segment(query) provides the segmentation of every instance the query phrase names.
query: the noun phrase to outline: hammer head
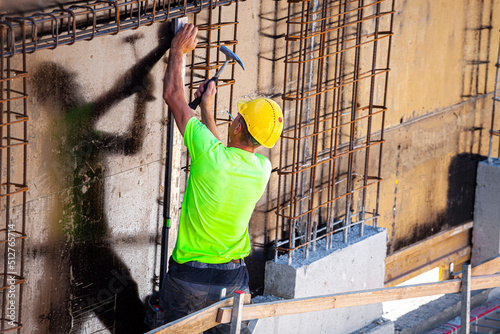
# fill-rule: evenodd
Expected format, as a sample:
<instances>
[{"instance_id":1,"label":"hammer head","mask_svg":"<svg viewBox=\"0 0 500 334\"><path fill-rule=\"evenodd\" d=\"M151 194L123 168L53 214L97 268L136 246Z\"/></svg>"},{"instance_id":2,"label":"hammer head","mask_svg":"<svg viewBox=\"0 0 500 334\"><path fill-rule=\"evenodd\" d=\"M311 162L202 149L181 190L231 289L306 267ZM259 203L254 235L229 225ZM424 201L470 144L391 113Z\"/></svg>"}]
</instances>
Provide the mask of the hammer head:
<instances>
[{"instance_id":1,"label":"hammer head","mask_svg":"<svg viewBox=\"0 0 500 334\"><path fill-rule=\"evenodd\" d=\"M228 60L232 59L235 60L245 71L243 64L237 55L231 51L226 47L222 45L220 48L220 51L225 54Z\"/></svg>"}]
</instances>

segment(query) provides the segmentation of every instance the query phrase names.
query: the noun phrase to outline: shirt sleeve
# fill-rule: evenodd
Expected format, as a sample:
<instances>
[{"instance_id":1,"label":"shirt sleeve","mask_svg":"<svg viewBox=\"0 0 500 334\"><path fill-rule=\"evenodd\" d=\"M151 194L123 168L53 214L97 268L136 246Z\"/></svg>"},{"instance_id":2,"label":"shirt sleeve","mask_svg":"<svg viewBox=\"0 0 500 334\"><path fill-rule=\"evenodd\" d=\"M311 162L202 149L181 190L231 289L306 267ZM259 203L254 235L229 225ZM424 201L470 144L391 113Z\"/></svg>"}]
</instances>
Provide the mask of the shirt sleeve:
<instances>
[{"instance_id":1,"label":"shirt sleeve","mask_svg":"<svg viewBox=\"0 0 500 334\"><path fill-rule=\"evenodd\" d=\"M221 143L212 133L207 127L194 117L192 117L188 122L185 129L184 136L184 143L188 150L191 157L192 163L196 162L205 152L209 151L212 147L218 143Z\"/></svg>"}]
</instances>

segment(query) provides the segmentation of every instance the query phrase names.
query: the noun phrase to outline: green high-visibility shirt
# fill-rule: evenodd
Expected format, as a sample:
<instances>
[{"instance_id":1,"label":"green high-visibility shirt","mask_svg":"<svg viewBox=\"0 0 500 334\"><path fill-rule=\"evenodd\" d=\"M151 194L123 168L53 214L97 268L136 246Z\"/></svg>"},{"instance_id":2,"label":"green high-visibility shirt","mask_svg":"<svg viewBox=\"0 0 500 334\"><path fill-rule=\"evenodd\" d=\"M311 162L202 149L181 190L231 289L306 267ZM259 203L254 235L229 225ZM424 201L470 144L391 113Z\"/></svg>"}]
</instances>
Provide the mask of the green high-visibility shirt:
<instances>
[{"instance_id":1,"label":"green high-visibility shirt","mask_svg":"<svg viewBox=\"0 0 500 334\"><path fill-rule=\"evenodd\" d=\"M239 259L248 255L250 250L250 243L248 231L248 224L255 206L262 195L269 179L271 171L270 161L264 156L236 148L226 147L215 137L205 125L193 117L187 123L184 135L184 142L191 156L191 162L190 173L182 205L177 242L172 255L174 260L179 263L184 263L190 261L197 261L205 263L226 263L233 259Z\"/></svg>"}]
</instances>

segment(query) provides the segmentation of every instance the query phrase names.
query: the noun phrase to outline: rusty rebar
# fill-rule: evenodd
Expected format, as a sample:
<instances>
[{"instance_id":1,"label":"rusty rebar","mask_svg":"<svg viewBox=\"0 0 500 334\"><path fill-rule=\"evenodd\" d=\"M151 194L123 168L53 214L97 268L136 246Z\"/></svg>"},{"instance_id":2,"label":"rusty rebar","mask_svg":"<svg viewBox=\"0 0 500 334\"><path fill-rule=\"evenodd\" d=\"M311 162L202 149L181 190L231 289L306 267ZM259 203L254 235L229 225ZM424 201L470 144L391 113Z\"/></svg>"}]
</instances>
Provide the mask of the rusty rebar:
<instances>
[{"instance_id":1,"label":"rusty rebar","mask_svg":"<svg viewBox=\"0 0 500 334\"><path fill-rule=\"evenodd\" d=\"M25 242L26 236L27 174L27 121L29 120L27 112L27 80L28 76L26 62L26 20L18 19L12 19L0 22L0 148L0 205L2 209L0 214L1 222L0 230L2 237L0 242L4 247L3 266L1 274L3 278L0 290L2 290L2 309L1 332L17 330L19 334L22 327L21 319L22 313L22 300L24 281ZM11 58L5 57L6 47L14 50L14 25L20 23L22 43L20 47L22 54L22 70L16 70L12 68ZM14 161L22 166L21 171L13 167ZM21 215L15 215L14 211L20 207Z\"/></svg>"},{"instance_id":2,"label":"rusty rebar","mask_svg":"<svg viewBox=\"0 0 500 334\"><path fill-rule=\"evenodd\" d=\"M64 9L56 9L49 13L35 13L23 18L17 18L27 21L29 33L25 38L31 41L24 41L21 37L21 23L15 22L11 33L16 35L8 41L4 51L4 58L23 53L23 42L25 53L31 53L48 48L53 49L63 45L70 45L83 40L90 40L96 37L114 34L127 30L140 28L141 26L150 25L156 22L165 22L172 19L182 17L188 14L195 14L207 9L212 10L217 7L230 5L238 0L203 0L191 1L161 0L152 1L146 0L98 0L86 5L74 5ZM10 20L9 15L4 20Z\"/></svg>"},{"instance_id":3,"label":"rusty rebar","mask_svg":"<svg viewBox=\"0 0 500 334\"><path fill-rule=\"evenodd\" d=\"M187 66L189 70L188 82L186 86L189 90L189 98L191 101L194 97L194 93L203 82L213 76L218 69L224 64L225 59L221 59L219 50L222 45L232 49L236 54L238 15L238 1L230 1L229 4L236 3L232 6L221 6L222 0L209 0L206 12L198 13L194 16L194 24L198 27L200 40L195 51L191 53L190 62ZM219 78L216 85L217 90L217 94L214 100L215 109L213 110L218 132L223 138L231 122L230 116L226 112L220 113L224 116L218 116L220 111L216 106L225 105L229 106L227 112L232 113L235 78L235 61L228 61L231 66L231 71L227 70L223 73L223 77ZM184 180L184 184L186 184L190 167L190 161L189 152L185 151L186 157L181 168L186 172ZM228 89L229 93L224 95L224 100L220 96L222 91ZM226 20L232 16L233 20ZM213 52L215 50L215 60Z\"/></svg>"},{"instance_id":4,"label":"rusty rebar","mask_svg":"<svg viewBox=\"0 0 500 334\"><path fill-rule=\"evenodd\" d=\"M497 103L500 103L500 96L498 92L499 87L500 71L500 40L499 45L498 56L496 65L496 76L494 90L493 98L491 122L490 131L489 150L488 157L488 163L491 163L493 158L492 154L493 146L493 139L496 135L496 137L500 138L500 130L495 130L495 117L496 107ZM496 158L500 158L500 142L499 142L497 155Z\"/></svg>"},{"instance_id":5,"label":"rusty rebar","mask_svg":"<svg viewBox=\"0 0 500 334\"><path fill-rule=\"evenodd\" d=\"M376 227L378 216L378 208L368 208L368 203L378 203L378 198L371 202L371 188L379 186L381 179L380 174L381 154L378 161L374 161L370 152L377 148L382 152L384 120L386 110L390 47L387 43L392 37L392 19L395 7L382 7L391 0L313 0L299 2L289 1L287 25L284 90L282 96L287 123L281 142L276 230L275 259L281 251L287 253L289 264L294 259L294 251L302 249L305 257L316 248L317 241L325 239L324 248L330 248L332 240L331 236L338 232L343 232L343 241L347 242L349 230L358 225L361 236L368 221ZM380 43L384 43L384 50L380 51ZM288 231L286 237L278 231ZM387 66L380 67L385 58Z\"/></svg>"}]
</instances>

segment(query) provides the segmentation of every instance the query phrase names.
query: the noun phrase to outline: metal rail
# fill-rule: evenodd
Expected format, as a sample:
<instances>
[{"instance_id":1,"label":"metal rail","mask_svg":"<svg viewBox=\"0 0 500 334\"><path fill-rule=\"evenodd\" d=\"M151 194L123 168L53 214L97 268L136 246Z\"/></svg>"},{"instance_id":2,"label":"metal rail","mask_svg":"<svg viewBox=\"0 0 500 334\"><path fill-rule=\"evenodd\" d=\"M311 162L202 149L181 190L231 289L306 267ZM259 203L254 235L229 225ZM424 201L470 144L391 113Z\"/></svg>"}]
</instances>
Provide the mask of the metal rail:
<instances>
[{"instance_id":1,"label":"metal rail","mask_svg":"<svg viewBox=\"0 0 500 334\"><path fill-rule=\"evenodd\" d=\"M311 0L307 1L289 1L286 40L286 49L283 103L287 123L281 142L275 251L275 258L284 253L288 255L288 262L292 263L294 252L300 251L305 258L316 249L318 241L322 240L322 247L329 249L332 244L332 235L339 232L343 233L343 242L347 242L352 227L358 226L357 233L363 236L365 223L377 226L379 189L381 178L381 165L388 82L394 8L394 0Z\"/></svg>"}]
</instances>

